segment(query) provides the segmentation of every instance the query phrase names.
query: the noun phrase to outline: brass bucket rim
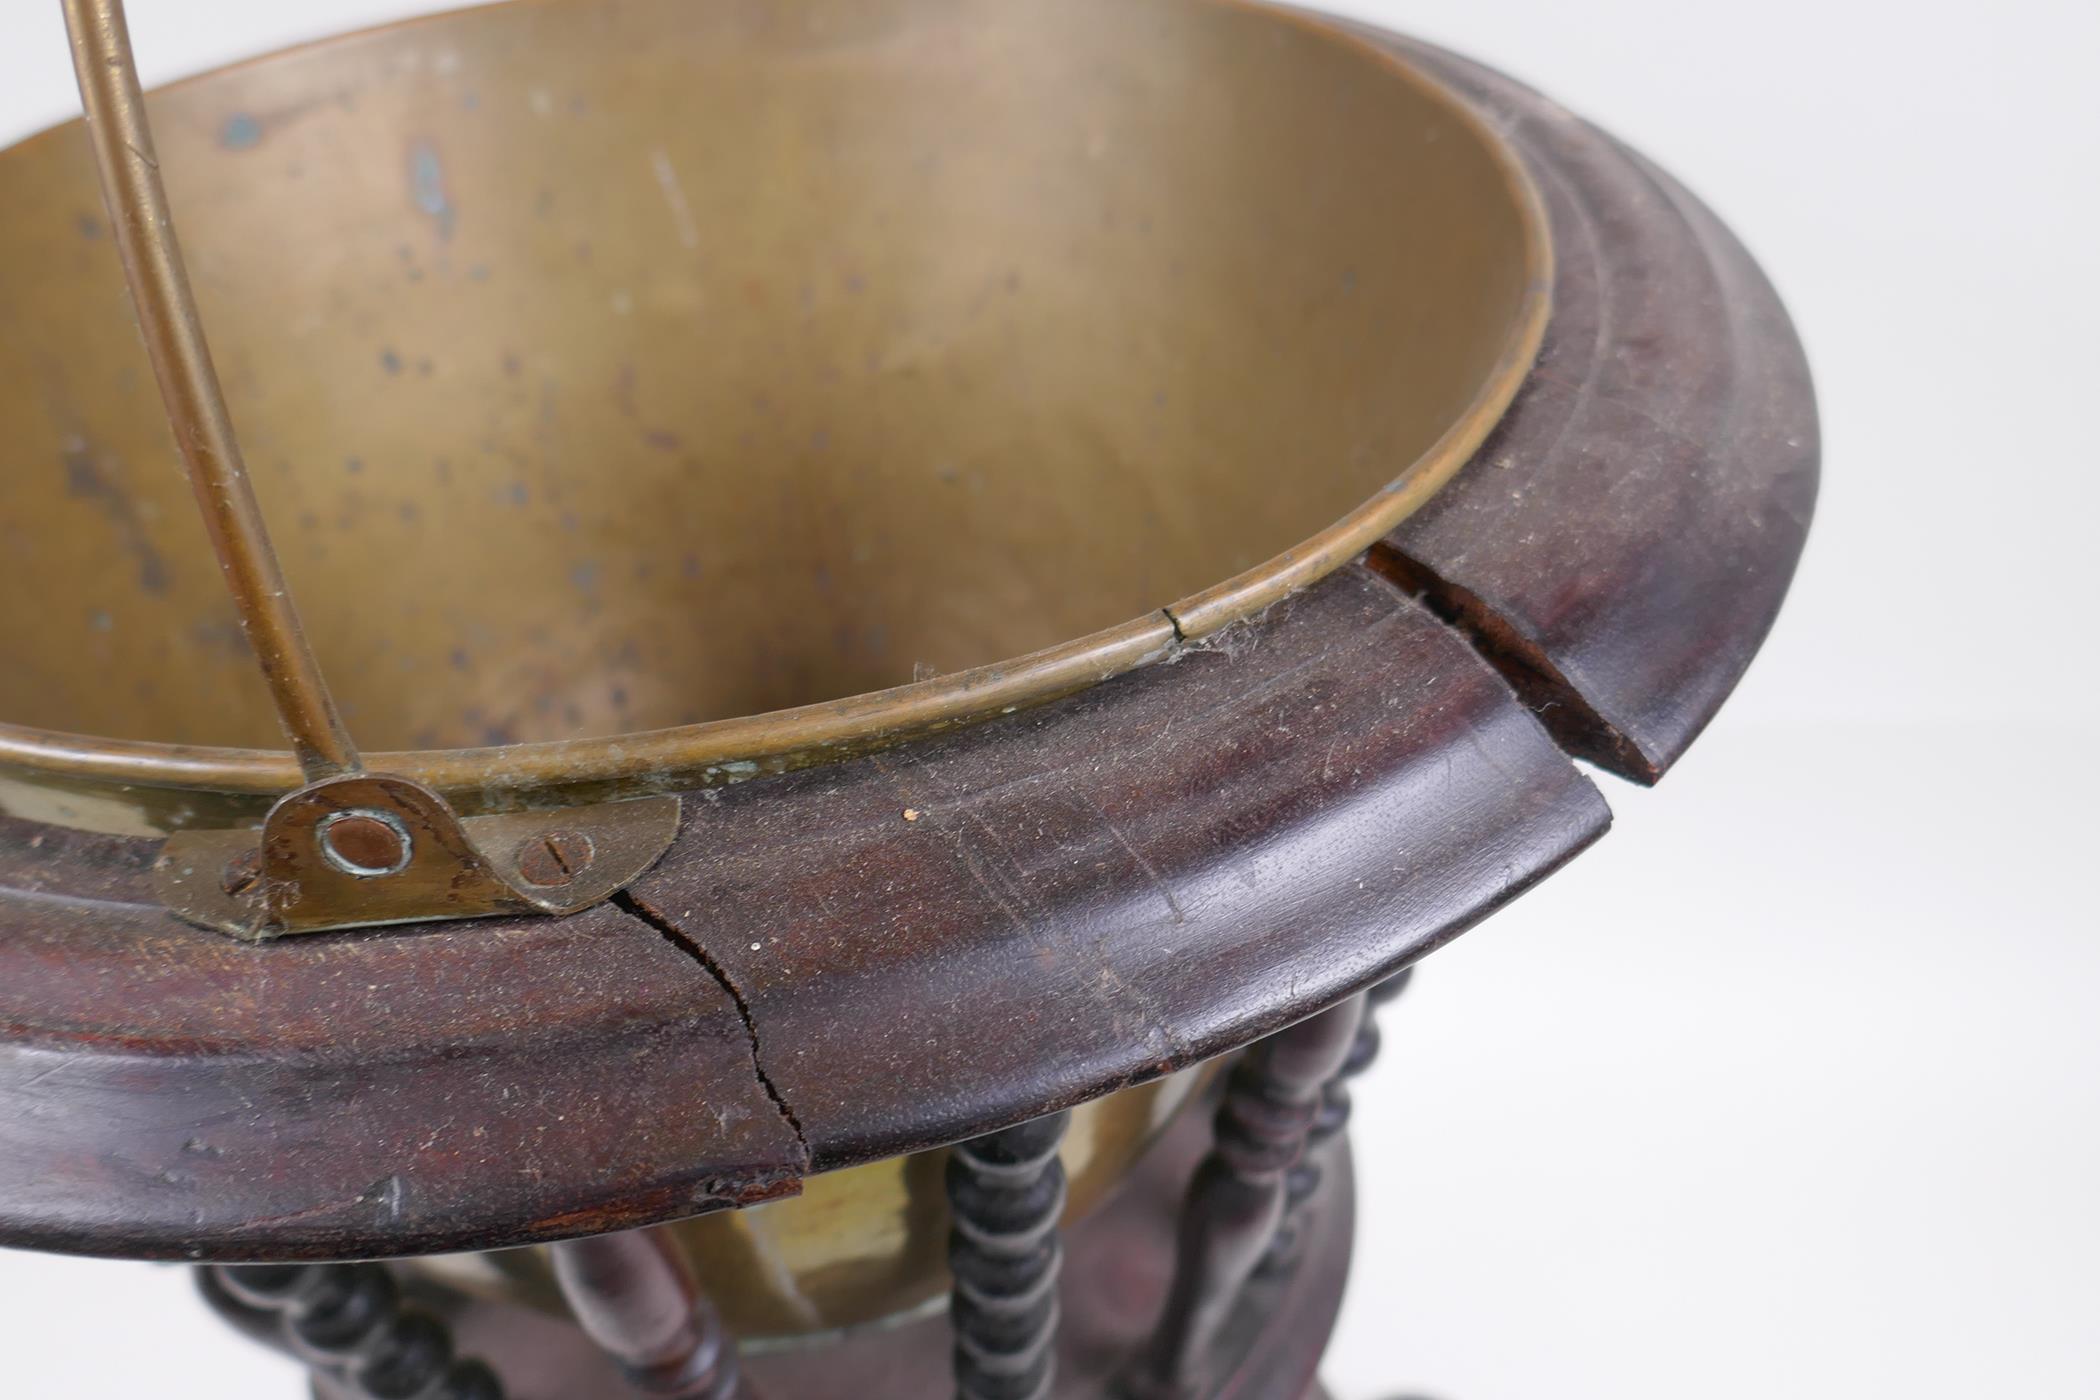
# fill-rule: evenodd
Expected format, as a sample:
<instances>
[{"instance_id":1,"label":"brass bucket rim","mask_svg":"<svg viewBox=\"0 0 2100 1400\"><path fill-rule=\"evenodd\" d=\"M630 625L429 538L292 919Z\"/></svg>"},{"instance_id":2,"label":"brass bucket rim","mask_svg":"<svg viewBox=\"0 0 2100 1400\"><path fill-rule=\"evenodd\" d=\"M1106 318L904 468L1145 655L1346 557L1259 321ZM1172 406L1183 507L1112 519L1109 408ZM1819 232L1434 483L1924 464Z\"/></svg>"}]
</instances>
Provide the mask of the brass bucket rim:
<instances>
[{"instance_id":1,"label":"brass bucket rim","mask_svg":"<svg viewBox=\"0 0 2100 1400\"><path fill-rule=\"evenodd\" d=\"M1307 36L1348 49L1412 88L1474 138L1499 177L1517 222L1523 267L1523 289L1489 373L1444 433L1373 496L1328 526L1250 569L1144 615L1040 650L924 680L796 707L635 732L492 746L369 753L369 768L425 784L469 812L698 789L833 760L1046 702L1164 659L1282 601L1355 559L1429 501L1480 449L1528 377L1545 338L1556 270L1546 204L1522 158L1486 117L1443 81L1335 17L1243 0L1200 0L1296 27ZM301 767L291 750L194 745L95 736L0 721L0 786L10 776L61 793L136 801L146 793L209 795L254 808L301 785ZM492 0L280 47L164 83L157 91L179 88L291 55L499 8L563 3L559 0ZM152 829L177 829L204 816L185 802L148 801ZM19 151L79 124L75 117L6 147ZM108 819L85 816L64 825L110 826Z\"/></svg>"}]
</instances>

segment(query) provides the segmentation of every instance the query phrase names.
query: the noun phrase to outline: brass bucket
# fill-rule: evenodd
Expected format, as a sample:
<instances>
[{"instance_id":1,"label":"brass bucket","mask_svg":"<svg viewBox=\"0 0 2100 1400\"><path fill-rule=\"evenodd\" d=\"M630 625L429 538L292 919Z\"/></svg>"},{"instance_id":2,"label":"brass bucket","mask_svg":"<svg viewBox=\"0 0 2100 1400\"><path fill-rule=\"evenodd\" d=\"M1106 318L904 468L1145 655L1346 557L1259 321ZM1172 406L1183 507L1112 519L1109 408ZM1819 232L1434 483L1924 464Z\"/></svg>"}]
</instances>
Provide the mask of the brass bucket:
<instances>
[{"instance_id":1,"label":"brass bucket","mask_svg":"<svg viewBox=\"0 0 2100 1400\"><path fill-rule=\"evenodd\" d=\"M334 39L175 84L149 99L159 164L233 422L308 639L373 769L425 782L466 814L696 789L991 717L1172 655L1361 553L1471 457L1527 372L1544 326L1549 254L1537 197L1503 142L1445 90L1384 52L1310 18L1218 0L520 0ZM73 122L0 153L0 812L133 835L250 822L301 778L198 519L130 306L86 132ZM747 1336L805 1335L867 1322L936 1295L942 1282L938 1160L910 1157L812 1181L802 1199L685 1226L730 1323ZM1092 1209L1192 1086L1177 1079L1082 1109L1066 1148L1074 1217ZM529 1294L536 1266L522 1255L488 1265Z\"/></svg>"}]
</instances>

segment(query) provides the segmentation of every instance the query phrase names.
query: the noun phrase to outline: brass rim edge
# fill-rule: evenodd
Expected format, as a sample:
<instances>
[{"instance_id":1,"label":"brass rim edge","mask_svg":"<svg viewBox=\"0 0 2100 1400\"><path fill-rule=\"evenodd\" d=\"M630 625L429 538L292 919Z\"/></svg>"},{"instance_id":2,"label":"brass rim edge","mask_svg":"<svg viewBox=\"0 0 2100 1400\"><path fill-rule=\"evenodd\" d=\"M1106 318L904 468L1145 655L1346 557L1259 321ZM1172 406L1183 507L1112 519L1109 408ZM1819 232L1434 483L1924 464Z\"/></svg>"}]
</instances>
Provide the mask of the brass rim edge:
<instances>
[{"instance_id":1,"label":"brass rim edge","mask_svg":"<svg viewBox=\"0 0 2100 1400\"><path fill-rule=\"evenodd\" d=\"M1046 702L1176 654L1179 647L1258 614L1358 556L1421 507L1469 461L1504 415L1537 358L1549 320L1554 272L1551 234L1543 199L1522 159L1485 117L1451 88L1393 51L1324 17L1242 0L1214 0L1233 8L1259 11L1356 50L1422 92L1469 130L1500 171L1521 222L1527 281L1494 369L1468 406L1439 439L1377 494L1330 526L1260 565L1154 612L1047 649L933 679L784 710L642 732L514 745L369 754L368 765L432 787L465 811L500 811L535 805L704 788L831 761ZM300 785L302 768L292 752L109 739L0 722L0 813L8 810L6 777L88 798L132 799L163 809L151 824L165 830L189 824L175 796L190 794L228 799L259 817L266 802Z\"/></svg>"}]
</instances>

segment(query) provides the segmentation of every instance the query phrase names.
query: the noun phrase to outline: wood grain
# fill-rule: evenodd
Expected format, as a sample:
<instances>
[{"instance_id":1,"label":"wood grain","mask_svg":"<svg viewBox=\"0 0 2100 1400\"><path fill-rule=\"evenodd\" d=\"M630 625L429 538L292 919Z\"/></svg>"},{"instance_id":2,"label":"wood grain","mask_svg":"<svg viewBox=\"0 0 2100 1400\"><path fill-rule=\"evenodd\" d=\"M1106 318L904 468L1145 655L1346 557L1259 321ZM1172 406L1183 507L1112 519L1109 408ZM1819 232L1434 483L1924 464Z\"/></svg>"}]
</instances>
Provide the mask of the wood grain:
<instances>
[{"instance_id":1,"label":"wood grain","mask_svg":"<svg viewBox=\"0 0 2100 1400\"><path fill-rule=\"evenodd\" d=\"M1051 707L877 757L744 785L700 804L661 865L631 888L633 902L700 951L747 1007L767 1077L796 1115L818 1171L945 1144L1182 1068L1270 1033L1395 972L1522 891L1605 829L1605 806L1498 677L1449 629L1367 570L1350 568L1175 663L1119 678Z\"/></svg>"},{"instance_id":2,"label":"wood grain","mask_svg":"<svg viewBox=\"0 0 2100 1400\"><path fill-rule=\"evenodd\" d=\"M1546 341L1530 380L1474 461L1423 510L1394 531L1373 559L1461 626L1508 675L1568 750L1635 781L1653 782L1680 758L1740 680L1775 620L1804 546L1818 486L1820 446L1815 399L1802 346L1773 288L1739 241L1684 186L1611 137L1527 88L1482 66L1412 41L1376 36L1439 73L1487 111L1524 157L1547 202L1556 256L1554 304Z\"/></svg>"},{"instance_id":3,"label":"wood grain","mask_svg":"<svg viewBox=\"0 0 2100 1400\"><path fill-rule=\"evenodd\" d=\"M1366 1001L1358 996L1254 1045L1235 1064L1216 1116L1214 1144L1194 1176L1180 1214L1174 1280L1152 1337L1116 1390L1128 1400L1198 1400L1212 1390L1221 1336L1283 1221L1288 1201L1287 1174L1302 1161L1328 1083L1338 1074L1356 1040Z\"/></svg>"},{"instance_id":4,"label":"wood grain","mask_svg":"<svg viewBox=\"0 0 2100 1400\"><path fill-rule=\"evenodd\" d=\"M551 1247L554 1275L580 1329L617 1365L635 1396L669 1400L752 1400L741 1384L738 1350L715 1308L699 1287L678 1238L664 1229L643 1229L559 1242Z\"/></svg>"},{"instance_id":5,"label":"wood grain","mask_svg":"<svg viewBox=\"0 0 2100 1400\"><path fill-rule=\"evenodd\" d=\"M471 1247L597 1230L795 1191L803 1168L799 1140L753 1075L749 1037L733 1003L692 959L622 912L605 907L567 920L510 920L251 945L184 925L143 901L152 846L0 820L0 1233L9 1245L155 1258L331 1258Z\"/></svg>"}]
</instances>

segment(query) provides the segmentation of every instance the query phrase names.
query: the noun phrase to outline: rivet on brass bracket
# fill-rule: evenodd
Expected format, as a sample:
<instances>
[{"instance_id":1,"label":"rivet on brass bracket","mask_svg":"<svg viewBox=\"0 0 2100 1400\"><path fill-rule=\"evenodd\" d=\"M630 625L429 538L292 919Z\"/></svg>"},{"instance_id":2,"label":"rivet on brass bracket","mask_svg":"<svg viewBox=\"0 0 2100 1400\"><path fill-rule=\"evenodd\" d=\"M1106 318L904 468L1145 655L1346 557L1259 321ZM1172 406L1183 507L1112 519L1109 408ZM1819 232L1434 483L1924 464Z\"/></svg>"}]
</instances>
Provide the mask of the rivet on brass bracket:
<instances>
[{"instance_id":1,"label":"rivet on brass bracket","mask_svg":"<svg viewBox=\"0 0 2100 1400\"><path fill-rule=\"evenodd\" d=\"M554 810L532 810L461 818L434 791L401 777L358 773L314 783L284 796L270 811L261 830L191 830L171 835L155 868L156 891L171 910L187 920L250 940L349 928L508 914L571 914L605 900L650 867L665 851L679 827L680 799L669 796Z\"/></svg>"}]
</instances>

